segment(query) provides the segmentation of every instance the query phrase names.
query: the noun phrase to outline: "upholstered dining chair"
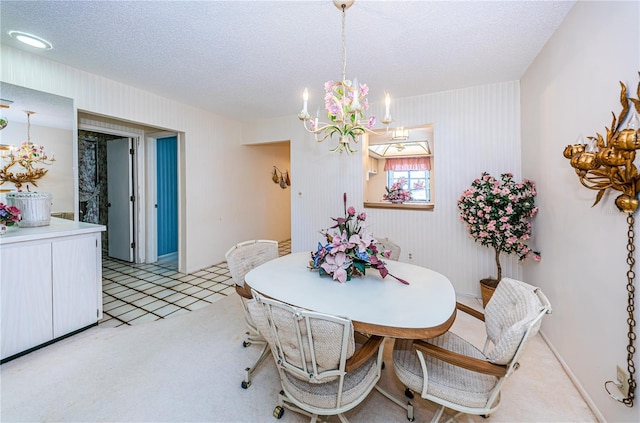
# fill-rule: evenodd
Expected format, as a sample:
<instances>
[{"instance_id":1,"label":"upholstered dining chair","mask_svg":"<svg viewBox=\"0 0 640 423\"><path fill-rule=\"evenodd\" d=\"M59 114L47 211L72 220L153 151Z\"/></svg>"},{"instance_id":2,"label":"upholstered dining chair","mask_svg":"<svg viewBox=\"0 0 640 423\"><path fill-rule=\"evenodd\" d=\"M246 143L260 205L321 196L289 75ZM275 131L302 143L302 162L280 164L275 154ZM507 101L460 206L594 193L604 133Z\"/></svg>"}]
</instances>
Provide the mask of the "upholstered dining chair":
<instances>
[{"instance_id":1,"label":"upholstered dining chair","mask_svg":"<svg viewBox=\"0 0 640 423\"><path fill-rule=\"evenodd\" d=\"M397 244L392 241L388 238L382 238L376 239L376 244L379 252L384 252L382 251L388 250L391 252L390 259L395 261L399 260L400 255L401 251L401 247Z\"/></svg>"},{"instance_id":2,"label":"upholstered dining chair","mask_svg":"<svg viewBox=\"0 0 640 423\"><path fill-rule=\"evenodd\" d=\"M250 314L269 343L281 381L281 389L278 403L273 412L274 417L281 418L285 408L309 416L314 423L319 416L337 415L342 423L348 422L342 413L350 410L360 404L369 394L380 379L384 337L370 336L363 345L357 345L352 323L347 319L293 307L273 299L263 297L254 291L252 295L254 299L248 303Z\"/></svg>"},{"instance_id":3,"label":"upholstered dining chair","mask_svg":"<svg viewBox=\"0 0 640 423\"><path fill-rule=\"evenodd\" d=\"M499 407L500 393L505 381L519 366L518 360L529 339L538 332L543 317L551 312L551 306L545 295L537 288L523 282L503 277L484 313L458 303L458 309L484 321L487 337L482 350L450 331L438 337L427 340L394 340L393 362L396 375L407 388L404 394L413 399L413 392L417 392L423 398L440 405L431 422L439 421L446 407L459 413L453 419L462 414L480 415L487 417ZM411 402L404 403L381 390L385 396L406 409L408 420L413 421L413 406Z\"/></svg>"},{"instance_id":4,"label":"upholstered dining chair","mask_svg":"<svg viewBox=\"0 0 640 423\"><path fill-rule=\"evenodd\" d=\"M247 347L252 344L261 345L262 349L256 361L249 367L245 368L245 377L240 386L245 389L251 386L251 378L253 373L260 364L269 355L269 347L264 337L260 334L247 309L247 301L251 299L251 291L245 284L245 275L254 268L262 264L279 256L277 241L269 240L248 240L237 244L230 248L225 254L225 258L233 280L234 280L236 293L239 295L243 307L245 323L247 328L246 336L243 342L243 346Z\"/></svg>"}]
</instances>

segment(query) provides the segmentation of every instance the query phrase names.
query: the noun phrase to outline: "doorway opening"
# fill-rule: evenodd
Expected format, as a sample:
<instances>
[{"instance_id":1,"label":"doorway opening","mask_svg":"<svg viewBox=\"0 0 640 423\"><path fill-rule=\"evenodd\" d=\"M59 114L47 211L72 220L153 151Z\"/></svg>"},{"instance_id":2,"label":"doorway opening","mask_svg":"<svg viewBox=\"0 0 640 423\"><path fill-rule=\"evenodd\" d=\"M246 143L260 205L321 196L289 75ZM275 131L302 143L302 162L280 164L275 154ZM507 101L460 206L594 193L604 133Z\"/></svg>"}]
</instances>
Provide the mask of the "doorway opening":
<instances>
[{"instance_id":1,"label":"doorway opening","mask_svg":"<svg viewBox=\"0 0 640 423\"><path fill-rule=\"evenodd\" d=\"M133 206L135 196L133 192L134 181L133 148L135 138L83 130L78 130L78 137L79 221L105 225L108 231L102 233L102 251L106 256L130 262L134 261L135 253Z\"/></svg>"},{"instance_id":2,"label":"doorway opening","mask_svg":"<svg viewBox=\"0 0 640 423\"><path fill-rule=\"evenodd\" d=\"M180 271L185 267L179 220L182 204L177 200L183 191L180 187L181 174L184 170L180 163L183 138L178 132L159 132L158 129L91 115L79 112L78 137L78 151L79 207L78 220L106 225L107 229L103 234L103 255L132 263L154 263L159 260L157 243L168 236L172 239L173 250L167 253L167 248L162 247L160 259L171 264L174 269ZM166 223L166 229L158 228L158 208L162 207L160 218L164 219L165 208L158 201L158 196L165 198L168 191L173 205L173 219ZM171 158L161 164L157 164L157 138L173 137ZM164 176L169 168L173 169L169 177ZM159 183L157 178L164 178ZM159 240L158 232L162 232Z\"/></svg>"}]
</instances>

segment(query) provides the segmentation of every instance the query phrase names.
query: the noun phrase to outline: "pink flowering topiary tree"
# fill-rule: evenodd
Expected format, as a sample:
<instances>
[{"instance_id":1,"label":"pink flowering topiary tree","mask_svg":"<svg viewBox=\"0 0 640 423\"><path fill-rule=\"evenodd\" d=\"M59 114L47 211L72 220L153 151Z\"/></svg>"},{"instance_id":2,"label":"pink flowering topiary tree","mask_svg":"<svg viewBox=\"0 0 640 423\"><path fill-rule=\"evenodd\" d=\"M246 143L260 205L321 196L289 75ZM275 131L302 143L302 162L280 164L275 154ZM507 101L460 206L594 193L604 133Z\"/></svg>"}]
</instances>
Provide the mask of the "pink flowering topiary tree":
<instances>
[{"instance_id":1,"label":"pink flowering topiary tree","mask_svg":"<svg viewBox=\"0 0 640 423\"><path fill-rule=\"evenodd\" d=\"M502 174L500 179L496 179L485 171L480 177L474 180L470 188L464 191L457 203L457 207L460 212L460 220L467 224L469 235L476 241L485 246L494 248L497 271L496 285L502 279L502 270L500 262L500 253L515 254L521 261L531 257L536 261L541 261L540 252L532 250L525 242L530 238L532 229L530 219L537 214L538 209L535 205L536 188L534 182L526 179L522 182L515 182L511 173Z\"/></svg>"}]
</instances>

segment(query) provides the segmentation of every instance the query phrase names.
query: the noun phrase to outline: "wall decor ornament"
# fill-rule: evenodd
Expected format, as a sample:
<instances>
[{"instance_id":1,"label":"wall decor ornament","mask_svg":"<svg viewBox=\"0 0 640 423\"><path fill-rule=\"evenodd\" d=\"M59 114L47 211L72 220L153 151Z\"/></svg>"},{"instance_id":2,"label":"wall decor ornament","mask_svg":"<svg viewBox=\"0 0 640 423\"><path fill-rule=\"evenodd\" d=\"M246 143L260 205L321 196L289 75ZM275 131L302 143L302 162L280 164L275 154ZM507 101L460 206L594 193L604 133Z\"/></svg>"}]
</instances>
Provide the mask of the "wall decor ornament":
<instances>
[{"instance_id":1,"label":"wall decor ornament","mask_svg":"<svg viewBox=\"0 0 640 423\"><path fill-rule=\"evenodd\" d=\"M619 210L626 214L628 226L627 238L627 287L628 337L627 352L628 392L623 392L625 398L619 398L610 392L608 385L613 384L622 389L621 382L610 380L605 382L604 387L610 397L630 407L634 405L636 383L634 358L636 337L634 312L635 308L635 273L634 269L635 261L634 254L635 248L634 215L638 208L638 192L640 192L640 176L634 163L636 151L640 149L640 134L638 118L640 111L640 82L637 88L637 98L627 97L627 86L621 81L620 100L622 109L618 117L612 112L613 117L611 127L606 129L606 138L599 133L594 137L588 137L589 143L580 142L566 147L563 153L564 157L570 160L570 164L575 170L581 184L587 188L598 191L593 207L600 202L607 190L612 189L621 193L614 201Z\"/></svg>"},{"instance_id":2,"label":"wall decor ornament","mask_svg":"<svg viewBox=\"0 0 640 423\"><path fill-rule=\"evenodd\" d=\"M271 178L274 183L279 184L279 185L282 189L286 189L287 187L291 185L291 183L288 171L283 172L278 168L275 166L273 166L273 171L272 176Z\"/></svg>"}]
</instances>

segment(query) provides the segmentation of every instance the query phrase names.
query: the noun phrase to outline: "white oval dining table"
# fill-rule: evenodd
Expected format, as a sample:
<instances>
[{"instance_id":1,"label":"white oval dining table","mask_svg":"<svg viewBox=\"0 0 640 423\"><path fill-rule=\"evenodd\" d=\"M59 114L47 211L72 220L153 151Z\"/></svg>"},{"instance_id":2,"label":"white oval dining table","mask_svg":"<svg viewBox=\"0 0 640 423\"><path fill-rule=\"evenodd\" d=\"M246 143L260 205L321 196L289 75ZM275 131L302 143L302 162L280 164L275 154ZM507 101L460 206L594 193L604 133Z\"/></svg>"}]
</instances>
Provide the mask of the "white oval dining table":
<instances>
[{"instance_id":1,"label":"white oval dining table","mask_svg":"<svg viewBox=\"0 0 640 423\"><path fill-rule=\"evenodd\" d=\"M408 263L386 260L386 266L390 273L409 282L407 286L388 275L384 280L376 269L368 269L364 277L353 277L345 283L336 282L329 276L319 276L318 271L312 271L308 267L311 256L309 252L299 252L286 255L262 264L246 274L245 281L249 286L261 294L291 305L322 313L344 317L352 320L355 330L372 335L411 339L428 339L444 333L453 324L456 314L456 300L454 288L445 276L432 270Z\"/></svg>"}]
</instances>

